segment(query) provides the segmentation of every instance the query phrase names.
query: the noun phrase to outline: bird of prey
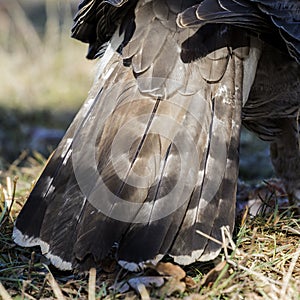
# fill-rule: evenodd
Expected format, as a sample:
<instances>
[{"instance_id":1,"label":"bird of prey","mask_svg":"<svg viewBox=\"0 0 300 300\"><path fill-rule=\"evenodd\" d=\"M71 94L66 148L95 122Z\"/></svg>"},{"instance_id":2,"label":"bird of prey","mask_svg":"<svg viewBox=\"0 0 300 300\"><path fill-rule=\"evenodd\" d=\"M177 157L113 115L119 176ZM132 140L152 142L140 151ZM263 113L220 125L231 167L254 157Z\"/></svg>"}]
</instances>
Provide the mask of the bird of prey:
<instances>
[{"instance_id":1,"label":"bird of prey","mask_svg":"<svg viewBox=\"0 0 300 300\"><path fill-rule=\"evenodd\" d=\"M65 270L71 269L86 270L93 266L101 266L107 257L114 257L122 267L136 271L149 263L156 263L168 254L175 262L183 265L214 259L221 250L221 228L225 226L232 233L235 217L235 204L239 159L239 137L242 123L271 144L271 155L276 172L284 180L288 192L296 200L300 198L299 110L300 104L300 2L295 0L85 0L80 3L72 31L73 37L89 44L88 59L99 58L98 72L87 99L78 113L36 184L16 221L13 236L16 243L23 246L40 246L42 251L56 267Z\"/></svg>"}]
</instances>

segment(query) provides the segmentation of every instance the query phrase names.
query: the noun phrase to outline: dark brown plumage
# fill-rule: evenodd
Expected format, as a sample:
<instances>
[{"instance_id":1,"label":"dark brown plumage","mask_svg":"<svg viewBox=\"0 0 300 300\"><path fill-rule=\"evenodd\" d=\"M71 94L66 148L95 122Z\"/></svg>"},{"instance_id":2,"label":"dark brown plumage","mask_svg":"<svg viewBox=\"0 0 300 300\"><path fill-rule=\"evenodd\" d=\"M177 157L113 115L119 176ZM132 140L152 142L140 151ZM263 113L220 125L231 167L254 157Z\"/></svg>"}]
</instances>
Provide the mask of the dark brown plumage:
<instances>
[{"instance_id":1,"label":"dark brown plumage","mask_svg":"<svg viewBox=\"0 0 300 300\"><path fill-rule=\"evenodd\" d=\"M198 260L210 260L217 256L222 247L212 239L221 240L221 226L227 226L231 232L234 226L235 198L238 170L238 152L241 121L261 137L270 141L272 158L277 173L283 177L290 193L298 198L300 185L300 159L297 123L300 103L300 25L300 3L296 0L283 1L245 0L111 0L107 1L85 0L80 5L73 29L73 37L89 43L88 59L101 56L98 73L87 100L77 115L37 183L16 222L13 239L22 246L40 245L44 254L60 269L87 269L92 266L99 266L107 256L112 255L126 268L136 270L148 261L156 262L168 254L181 264L189 264Z\"/></svg>"}]
</instances>

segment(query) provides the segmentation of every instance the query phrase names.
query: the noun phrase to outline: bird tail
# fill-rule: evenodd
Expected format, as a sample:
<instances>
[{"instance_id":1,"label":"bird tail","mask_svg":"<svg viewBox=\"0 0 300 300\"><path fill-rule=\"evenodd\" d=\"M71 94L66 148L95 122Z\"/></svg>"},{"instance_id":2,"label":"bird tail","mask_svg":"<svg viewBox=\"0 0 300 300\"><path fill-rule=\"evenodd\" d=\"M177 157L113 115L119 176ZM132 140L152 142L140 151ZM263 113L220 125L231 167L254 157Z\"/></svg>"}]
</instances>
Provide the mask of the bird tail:
<instances>
[{"instance_id":1,"label":"bird tail","mask_svg":"<svg viewBox=\"0 0 300 300\"><path fill-rule=\"evenodd\" d=\"M32 191L16 222L13 235L15 242L23 246L39 245L46 256L60 269L87 269L102 262L107 256L112 255L126 268L135 270L150 261L155 263L168 253L178 263L189 264L197 260L210 260L217 256L221 249L221 226L228 226L232 232L235 216L235 198L238 169L238 151L243 97L247 97L254 77L255 68L247 68L258 60L258 48L247 39L242 39L238 48L230 46L240 33L228 26L206 26L201 34L193 29L181 29L161 21L159 7L153 8L152 3L148 1L136 8L136 27L133 35L122 50L122 55L117 53L123 38L116 34L102 59L101 70L85 103L74 120ZM204 55L198 46L205 45L212 50Z\"/></svg>"}]
</instances>

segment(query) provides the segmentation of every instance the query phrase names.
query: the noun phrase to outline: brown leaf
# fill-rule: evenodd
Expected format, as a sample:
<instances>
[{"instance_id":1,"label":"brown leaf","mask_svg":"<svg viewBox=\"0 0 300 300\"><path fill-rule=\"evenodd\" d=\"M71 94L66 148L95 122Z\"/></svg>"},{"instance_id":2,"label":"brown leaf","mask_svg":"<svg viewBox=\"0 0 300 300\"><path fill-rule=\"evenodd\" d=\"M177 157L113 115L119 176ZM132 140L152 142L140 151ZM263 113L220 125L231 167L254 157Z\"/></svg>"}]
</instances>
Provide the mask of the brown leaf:
<instances>
[{"instance_id":1,"label":"brown leaf","mask_svg":"<svg viewBox=\"0 0 300 300\"><path fill-rule=\"evenodd\" d=\"M147 287L149 288L154 286L157 287L161 287L164 283L164 279L163 277L155 276L141 276L143 277L138 277L132 278L128 280L128 284L139 294L141 299L144 300L150 300L150 297L148 292L146 288Z\"/></svg>"},{"instance_id":2,"label":"brown leaf","mask_svg":"<svg viewBox=\"0 0 300 300\"><path fill-rule=\"evenodd\" d=\"M119 282L115 282L114 284L109 287L109 289L122 294L128 291L129 291L130 288L128 283L127 282L123 280L124 281Z\"/></svg>"},{"instance_id":3,"label":"brown leaf","mask_svg":"<svg viewBox=\"0 0 300 300\"><path fill-rule=\"evenodd\" d=\"M186 275L185 271L179 266L171 263L169 262L165 263L159 262L156 267L156 271L161 275L166 276L170 276L175 278L178 280L182 280Z\"/></svg>"},{"instance_id":4,"label":"brown leaf","mask_svg":"<svg viewBox=\"0 0 300 300\"><path fill-rule=\"evenodd\" d=\"M138 277L132 278L128 280L128 284L134 289L137 290L137 286L140 284L142 284L146 287L161 287L164 283L164 278L159 276L140 276L142 277Z\"/></svg>"},{"instance_id":5,"label":"brown leaf","mask_svg":"<svg viewBox=\"0 0 300 300\"><path fill-rule=\"evenodd\" d=\"M134 291L129 291L131 292L127 292L126 294L123 294L124 298L125 296L124 300L135 300L140 299L136 294ZM110 297L109 299L111 299Z\"/></svg>"},{"instance_id":6,"label":"brown leaf","mask_svg":"<svg viewBox=\"0 0 300 300\"><path fill-rule=\"evenodd\" d=\"M201 286L211 286L216 280L225 267L226 265L226 261L222 261L212 269L205 275L201 281Z\"/></svg>"},{"instance_id":7,"label":"brown leaf","mask_svg":"<svg viewBox=\"0 0 300 300\"><path fill-rule=\"evenodd\" d=\"M169 277L167 282L165 284L160 290L160 292L159 292L161 296L169 296L175 292L179 292L182 293L185 291L186 287L186 286L185 282L181 281L174 277Z\"/></svg>"},{"instance_id":8,"label":"brown leaf","mask_svg":"<svg viewBox=\"0 0 300 300\"><path fill-rule=\"evenodd\" d=\"M207 295L191 294L190 295L183 298L183 300L204 300L208 299Z\"/></svg>"},{"instance_id":9,"label":"brown leaf","mask_svg":"<svg viewBox=\"0 0 300 300\"><path fill-rule=\"evenodd\" d=\"M197 284L192 277L188 276L187 275L184 279L184 281L186 285L187 288L191 289L195 289L197 286Z\"/></svg>"}]
</instances>

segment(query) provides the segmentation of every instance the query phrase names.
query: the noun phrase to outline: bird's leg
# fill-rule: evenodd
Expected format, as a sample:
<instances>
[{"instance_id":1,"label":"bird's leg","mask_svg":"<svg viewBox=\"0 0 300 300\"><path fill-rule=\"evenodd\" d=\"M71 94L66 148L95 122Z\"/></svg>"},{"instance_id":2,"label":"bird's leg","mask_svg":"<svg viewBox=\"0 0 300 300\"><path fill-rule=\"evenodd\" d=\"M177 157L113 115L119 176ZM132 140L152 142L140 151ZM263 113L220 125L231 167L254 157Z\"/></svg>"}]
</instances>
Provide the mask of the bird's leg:
<instances>
[{"instance_id":1,"label":"bird's leg","mask_svg":"<svg viewBox=\"0 0 300 300\"><path fill-rule=\"evenodd\" d=\"M286 118L279 121L278 122L282 130L282 134L270 145L270 152L272 161L275 171L278 176L282 178L284 184L288 195L289 202L292 207L296 208L297 213L299 213L300 197L300 160L299 139L299 135L298 122L297 118Z\"/></svg>"}]
</instances>

